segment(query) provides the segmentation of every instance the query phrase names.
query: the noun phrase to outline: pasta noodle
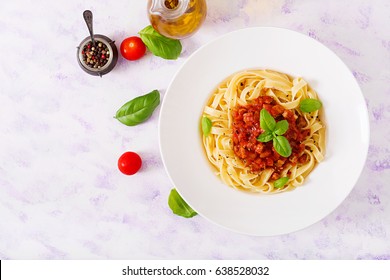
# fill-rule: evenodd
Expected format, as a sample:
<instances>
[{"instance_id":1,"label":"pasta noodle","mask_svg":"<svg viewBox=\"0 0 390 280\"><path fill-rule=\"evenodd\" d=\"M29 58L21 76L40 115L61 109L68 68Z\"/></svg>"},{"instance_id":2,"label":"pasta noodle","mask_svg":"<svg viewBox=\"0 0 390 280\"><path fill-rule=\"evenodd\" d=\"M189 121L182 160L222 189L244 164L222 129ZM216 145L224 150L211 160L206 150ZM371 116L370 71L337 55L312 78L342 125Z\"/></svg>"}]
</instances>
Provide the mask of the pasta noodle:
<instances>
[{"instance_id":1,"label":"pasta noodle","mask_svg":"<svg viewBox=\"0 0 390 280\"><path fill-rule=\"evenodd\" d=\"M216 169L215 173L228 185L237 189L266 194L277 193L292 190L304 183L305 179L317 164L324 159L325 149L325 127L322 121L322 109L308 113L302 112L299 108L302 99L318 99L316 92L301 78L293 78L285 74L269 70L255 70L242 71L233 75L218 85L211 95L203 111L203 115L210 119L212 123L211 131L208 136L203 135L203 145L208 159L212 166ZM238 156L238 146L235 151L233 138L234 118L240 108L245 108L251 104L257 104L258 100L267 100L282 111L290 111L295 115L289 121L291 127L291 120L300 120L302 127L301 131L306 132L305 138L297 142L301 147L298 154L282 159L278 170L275 166L266 166L256 171L243 159ZM281 177L288 177L288 181L282 188L274 186L274 182ZM263 161L267 162L265 157Z\"/></svg>"}]
</instances>

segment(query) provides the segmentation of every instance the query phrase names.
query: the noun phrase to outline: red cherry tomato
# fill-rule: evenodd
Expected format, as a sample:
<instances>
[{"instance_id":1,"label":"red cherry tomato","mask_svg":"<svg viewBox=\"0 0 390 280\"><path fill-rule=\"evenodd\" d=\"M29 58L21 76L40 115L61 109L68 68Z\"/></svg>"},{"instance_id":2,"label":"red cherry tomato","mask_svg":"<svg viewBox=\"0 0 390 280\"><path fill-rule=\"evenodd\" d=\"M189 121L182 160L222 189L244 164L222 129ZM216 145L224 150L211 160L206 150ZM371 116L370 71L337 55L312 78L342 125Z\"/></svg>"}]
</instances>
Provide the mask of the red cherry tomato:
<instances>
[{"instance_id":1,"label":"red cherry tomato","mask_svg":"<svg viewBox=\"0 0 390 280\"><path fill-rule=\"evenodd\" d=\"M132 175L138 172L142 165L142 160L140 156L137 153L133 152L124 152L118 160L118 167L120 171L124 174L128 175Z\"/></svg>"},{"instance_id":2,"label":"red cherry tomato","mask_svg":"<svg viewBox=\"0 0 390 280\"><path fill-rule=\"evenodd\" d=\"M146 47L142 40L138 37L137 36L133 36L123 40L120 47L120 50L123 57L128 60L136 60L140 58L144 55L146 51Z\"/></svg>"}]
</instances>

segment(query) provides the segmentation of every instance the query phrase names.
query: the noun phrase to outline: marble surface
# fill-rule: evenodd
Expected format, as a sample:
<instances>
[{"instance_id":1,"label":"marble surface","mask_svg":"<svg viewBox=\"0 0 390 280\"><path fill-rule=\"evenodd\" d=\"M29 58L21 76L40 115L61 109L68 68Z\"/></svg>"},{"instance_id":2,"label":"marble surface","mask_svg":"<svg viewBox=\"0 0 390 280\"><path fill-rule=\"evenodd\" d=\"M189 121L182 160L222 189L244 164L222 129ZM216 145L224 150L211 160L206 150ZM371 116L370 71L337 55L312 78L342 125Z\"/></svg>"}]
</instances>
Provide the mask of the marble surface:
<instances>
[{"instance_id":1,"label":"marble surface","mask_svg":"<svg viewBox=\"0 0 390 280\"><path fill-rule=\"evenodd\" d=\"M127 0L107 1L87 1L67 0L49 1L16 0L3 2L0 11L0 80L0 259L390 259L390 146L390 2L386 0L348 0L320 1L298 0L208 0L208 18L200 31L190 38L183 40L183 53L177 61L167 61L149 54L135 62L124 61L121 57L113 71L102 78L90 76L81 71L75 59L76 46L88 34L82 18L82 10L91 9L94 13L95 32L105 34L115 40L118 47L125 37L134 35L149 23L146 14L146 1ZM276 26L292 29L308 35L323 43L337 54L353 72L363 91L369 111L371 135L368 158L361 176L351 194L332 214L308 228L286 235L271 237L251 237L227 231L199 216L187 220L173 215L167 204L167 198L172 185L165 172L159 152L157 131L159 108L147 122L136 127L126 127L113 118L116 111L126 101L157 88L164 95L170 80L189 55L205 43L227 32L251 26ZM136 176L123 176L116 167L118 157L127 150L137 151L144 159L144 166Z\"/></svg>"}]
</instances>

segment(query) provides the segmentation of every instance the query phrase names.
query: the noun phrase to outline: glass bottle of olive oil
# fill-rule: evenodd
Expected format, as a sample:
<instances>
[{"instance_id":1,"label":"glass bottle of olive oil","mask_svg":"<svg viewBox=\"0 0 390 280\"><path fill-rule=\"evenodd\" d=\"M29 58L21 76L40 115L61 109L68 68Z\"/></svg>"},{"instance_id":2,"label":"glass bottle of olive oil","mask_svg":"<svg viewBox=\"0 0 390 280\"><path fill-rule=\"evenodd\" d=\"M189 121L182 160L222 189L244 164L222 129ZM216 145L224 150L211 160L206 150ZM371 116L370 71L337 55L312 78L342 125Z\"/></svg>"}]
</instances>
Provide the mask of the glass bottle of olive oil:
<instances>
[{"instance_id":1,"label":"glass bottle of olive oil","mask_svg":"<svg viewBox=\"0 0 390 280\"><path fill-rule=\"evenodd\" d=\"M207 9L206 0L148 0L148 4L147 8L149 19L153 27L161 34L169 38L180 39L190 36L199 29L206 17Z\"/></svg>"}]
</instances>

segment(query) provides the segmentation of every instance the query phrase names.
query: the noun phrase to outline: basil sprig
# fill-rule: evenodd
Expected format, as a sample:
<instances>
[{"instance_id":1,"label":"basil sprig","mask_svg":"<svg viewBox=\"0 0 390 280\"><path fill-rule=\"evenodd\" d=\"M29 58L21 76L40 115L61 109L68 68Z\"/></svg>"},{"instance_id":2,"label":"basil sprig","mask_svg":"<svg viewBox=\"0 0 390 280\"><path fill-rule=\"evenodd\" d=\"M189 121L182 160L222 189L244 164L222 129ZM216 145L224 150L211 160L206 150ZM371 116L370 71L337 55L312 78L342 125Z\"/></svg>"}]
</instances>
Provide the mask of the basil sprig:
<instances>
[{"instance_id":1,"label":"basil sprig","mask_svg":"<svg viewBox=\"0 0 390 280\"><path fill-rule=\"evenodd\" d=\"M279 180L274 181L274 188L281 188L288 182L289 178L290 177L283 177L281 178L277 179Z\"/></svg>"},{"instance_id":2,"label":"basil sprig","mask_svg":"<svg viewBox=\"0 0 390 280\"><path fill-rule=\"evenodd\" d=\"M203 135L207 137L210 133L211 132L212 122L208 117L204 116L203 117L201 123Z\"/></svg>"},{"instance_id":3,"label":"basil sprig","mask_svg":"<svg viewBox=\"0 0 390 280\"><path fill-rule=\"evenodd\" d=\"M156 56L161 57L165 59L170 59L174 60L178 58L182 50L182 46L179 40L168 38L160 34L150 25L142 29L139 33L141 39L150 51Z\"/></svg>"},{"instance_id":4,"label":"basil sprig","mask_svg":"<svg viewBox=\"0 0 390 280\"><path fill-rule=\"evenodd\" d=\"M287 132L289 125L287 121L283 120L276 122L274 118L271 115L265 108L260 111L260 127L265 131L256 139L261 142L266 142L273 141L273 146L277 153L284 157L288 157L292 154L292 149L286 137L282 136L283 134Z\"/></svg>"},{"instance_id":5,"label":"basil sprig","mask_svg":"<svg viewBox=\"0 0 390 280\"><path fill-rule=\"evenodd\" d=\"M168 204L170 208L173 212L174 214L187 218L191 218L197 214L183 199L179 194L176 189L172 189L169 196L168 200Z\"/></svg>"},{"instance_id":6,"label":"basil sprig","mask_svg":"<svg viewBox=\"0 0 390 280\"><path fill-rule=\"evenodd\" d=\"M155 109L160 103L160 94L158 90L153 90L153 91L145 95L137 97L126 103L116 112L115 118L124 124L130 126L134 126L139 124L147 120L151 116Z\"/></svg>"},{"instance_id":7,"label":"basil sprig","mask_svg":"<svg viewBox=\"0 0 390 280\"><path fill-rule=\"evenodd\" d=\"M308 113L313 112L319 110L322 106L322 104L320 100L308 98L306 99L301 100L300 105L300 110L303 112Z\"/></svg>"}]
</instances>

